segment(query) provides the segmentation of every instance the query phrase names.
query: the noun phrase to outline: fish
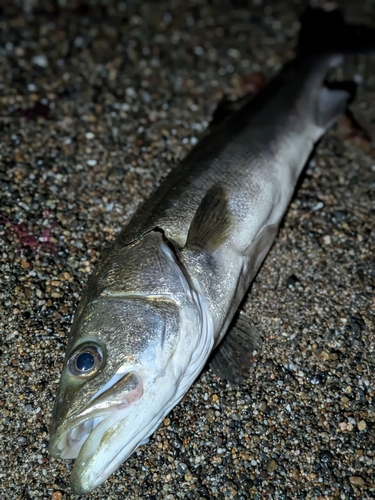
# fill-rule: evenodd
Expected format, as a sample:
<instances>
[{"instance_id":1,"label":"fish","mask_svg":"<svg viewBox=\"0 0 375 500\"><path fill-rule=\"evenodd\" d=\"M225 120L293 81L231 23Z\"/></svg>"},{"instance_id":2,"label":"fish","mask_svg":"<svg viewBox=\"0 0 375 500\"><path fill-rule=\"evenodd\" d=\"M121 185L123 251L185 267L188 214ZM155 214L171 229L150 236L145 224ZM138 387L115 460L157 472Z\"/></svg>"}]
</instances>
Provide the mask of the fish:
<instances>
[{"instance_id":1,"label":"fish","mask_svg":"<svg viewBox=\"0 0 375 500\"><path fill-rule=\"evenodd\" d=\"M260 350L262 338L246 314L237 310L273 243L302 171L316 144L344 111L351 96L347 90L325 85L327 74L343 60L339 50L308 50L298 50L296 58L285 66L272 81L242 107L211 127L197 145L140 207L109 249L89 279L76 312L70 334L51 423L49 450L52 457L75 460L71 476L71 487L76 494L87 494L104 482L158 427L165 417L187 392L213 353L212 368L232 383L245 379L253 351Z\"/></svg>"}]
</instances>

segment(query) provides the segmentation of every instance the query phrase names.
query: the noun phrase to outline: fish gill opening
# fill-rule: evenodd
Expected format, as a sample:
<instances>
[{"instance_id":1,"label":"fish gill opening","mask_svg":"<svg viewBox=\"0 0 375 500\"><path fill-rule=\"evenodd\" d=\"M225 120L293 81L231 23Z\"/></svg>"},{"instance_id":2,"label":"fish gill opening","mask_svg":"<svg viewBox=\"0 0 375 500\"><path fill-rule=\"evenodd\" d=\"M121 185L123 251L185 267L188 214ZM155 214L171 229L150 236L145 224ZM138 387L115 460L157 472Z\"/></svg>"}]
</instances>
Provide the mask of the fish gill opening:
<instances>
[{"instance_id":1,"label":"fish gill opening","mask_svg":"<svg viewBox=\"0 0 375 500\"><path fill-rule=\"evenodd\" d=\"M191 289L194 289L193 283L190 275L188 270L182 261L179 254L185 248L181 246L176 242L171 241L166 235L164 230L157 226L149 232L156 232L161 234L164 243L169 249L172 253L175 260L188 284Z\"/></svg>"}]
</instances>

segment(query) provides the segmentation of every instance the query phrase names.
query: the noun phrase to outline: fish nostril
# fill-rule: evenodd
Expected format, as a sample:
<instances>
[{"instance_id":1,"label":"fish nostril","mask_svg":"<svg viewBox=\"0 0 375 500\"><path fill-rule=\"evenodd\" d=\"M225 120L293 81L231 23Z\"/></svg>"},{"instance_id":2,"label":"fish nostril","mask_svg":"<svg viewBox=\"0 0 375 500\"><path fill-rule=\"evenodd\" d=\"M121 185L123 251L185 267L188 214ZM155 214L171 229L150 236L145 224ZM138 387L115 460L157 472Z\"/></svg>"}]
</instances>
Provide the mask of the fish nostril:
<instances>
[{"instance_id":1,"label":"fish nostril","mask_svg":"<svg viewBox=\"0 0 375 500\"><path fill-rule=\"evenodd\" d=\"M141 383L140 379L139 378L135 372L131 372L128 374L129 376L128 378L129 390L135 390Z\"/></svg>"}]
</instances>

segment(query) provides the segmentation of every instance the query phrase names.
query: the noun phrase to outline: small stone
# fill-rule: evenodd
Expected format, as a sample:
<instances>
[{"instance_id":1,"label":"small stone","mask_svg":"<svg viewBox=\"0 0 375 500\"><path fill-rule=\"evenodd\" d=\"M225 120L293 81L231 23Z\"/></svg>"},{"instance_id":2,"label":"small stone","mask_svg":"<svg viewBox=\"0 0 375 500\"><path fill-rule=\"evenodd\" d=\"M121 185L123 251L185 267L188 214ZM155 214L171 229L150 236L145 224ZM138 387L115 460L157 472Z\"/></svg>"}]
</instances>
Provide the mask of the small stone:
<instances>
[{"instance_id":1,"label":"small stone","mask_svg":"<svg viewBox=\"0 0 375 500\"><path fill-rule=\"evenodd\" d=\"M325 235L323 238L323 243L326 245L330 245L331 243L331 239L330 235Z\"/></svg>"},{"instance_id":2,"label":"small stone","mask_svg":"<svg viewBox=\"0 0 375 500\"><path fill-rule=\"evenodd\" d=\"M319 455L319 459L321 463L326 464L328 464L333 458L333 456L331 452L327 450L322 450Z\"/></svg>"},{"instance_id":3,"label":"small stone","mask_svg":"<svg viewBox=\"0 0 375 500\"><path fill-rule=\"evenodd\" d=\"M216 436L213 441L214 442L216 446L220 447L222 445L223 441L223 440L220 436Z\"/></svg>"},{"instance_id":4,"label":"small stone","mask_svg":"<svg viewBox=\"0 0 375 500\"><path fill-rule=\"evenodd\" d=\"M168 417L164 419L163 423L164 427L168 427L170 425L171 421L169 417Z\"/></svg>"},{"instance_id":5,"label":"small stone","mask_svg":"<svg viewBox=\"0 0 375 500\"><path fill-rule=\"evenodd\" d=\"M275 492L275 487L271 484L269 484L267 488L267 490L268 494L273 495Z\"/></svg>"},{"instance_id":6,"label":"small stone","mask_svg":"<svg viewBox=\"0 0 375 500\"><path fill-rule=\"evenodd\" d=\"M310 380L311 384L316 385L321 384L323 379L322 380L322 376L319 374L315 374L311 376Z\"/></svg>"},{"instance_id":7,"label":"small stone","mask_svg":"<svg viewBox=\"0 0 375 500\"><path fill-rule=\"evenodd\" d=\"M212 396L212 400L216 403L217 403L219 402L219 398L217 394L213 394Z\"/></svg>"},{"instance_id":8,"label":"small stone","mask_svg":"<svg viewBox=\"0 0 375 500\"><path fill-rule=\"evenodd\" d=\"M33 408L31 404L26 404L24 408L25 413L31 413L31 412Z\"/></svg>"},{"instance_id":9,"label":"small stone","mask_svg":"<svg viewBox=\"0 0 375 500\"><path fill-rule=\"evenodd\" d=\"M264 470L260 472L259 477L260 480L267 480L268 478L268 472L265 470Z\"/></svg>"},{"instance_id":10,"label":"small stone","mask_svg":"<svg viewBox=\"0 0 375 500\"><path fill-rule=\"evenodd\" d=\"M364 420L360 420L362 421L358 422L357 426L360 431L362 431L366 429L367 425L365 421Z\"/></svg>"},{"instance_id":11,"label":"small stone","mask_svg":"<svg viewBox=\"0 0 375 500\"><path fill-rule=\"evenodd\" d=\"M350 483L355 485L360 486L365 484L365 481L359 476L350 476L349 479Z\"/></svg>"},{"instance_id":12,"label":"small stone","mask_svg":"<svg viewBox=\"0 0 375 500\"><path fill-rule=\"evenodd\" d=\"M264 401L260 404L259 409L261 412L265 412L265 411L267 407L267 403Z\"/></svg>"},{"instance_id":13,"label":"small stone","mask_svg":"<svg viewBox=\"0 0 375 500\"><path fill-rule=\"evenodd\" d=\"M176 472L181 475L184 475L188 473L188 466L184 463L180 462L176 469Z\"/></svg>"},{"instance_id":14,"label":"small stone","mask_svg":"<svg viewBox=\"0 0 375 500\"><path fill-rule=\"evenodd\" d=\"M312 209L312 211L317 211L323 208L324 207L324 203L322 201L318 201L320 202L317 202L315 206Z\"/></svg>"},{"instance_id":15,"label":"small stone","mask_svg":"<svg viewBox=\"0 0 375 500\"><path fill-rule=\"evenodd\" d=\"M48 66L48 60L46 56L42 54L38 55L37 55L32 58L32 62L36 65L40 67L45 68Z\"/></svg>"},{"instance_id":16,"label":"small stone","mask_svg":"<svg viewBox=\"0 0 375 500\"><path fill-rule=\"evenodd\" d=\"M69 272L64 272L60 275L60 279L64 281L64 280L66 281L70 281L72 278Z\"/></svg>"},{"instance_id":17,"label":"small stone","mask_svg":"<svg viewBox=\"0 0 375 500\"><path fill-rule=\"evenodd\" d=\"M266 469L268 473L271 473L275 471L277 467L277 463L276 460L273 459L268 462Z\"/></svg>"},{"instance_id":18,"label":"small stone","mask_svg":"<svg viewBox=\"0 0 375 500\"><path fill-rule=\"evenodd\" d=\"M178 439L177 438L172 441L172 443L173 447L177 449L181 448L182 444L182 442Z\"/></svg>"},{"instance_id":19,"label":"small stone","mask_svg":"<svg viewBox=\"0 0 375 500\"><path fill-rule=\"evenodd\" d=\"M119 167L111 167L108 172L107 177L109 181L114 181L123 177L124 173L124 172L123 168Z\"/></svg>"},{"instance_id":20,"label":"small stone","mask_svg":"<svg viewBox=\"0 0 375 500\"><path fill-rule=\"evenodd\" d=\"M361 337L361 333L365 326L365 324L362 318L360 317L351 317L349 321L349 327L352 335L355 339L359 339Z\"/></svg>"},{"instance_id":21,"label":"small stone","mask_svg":"<svg viewBox=\"0 0 375 500\"><path fill-rule=\"evenodd\" d=\"M351 492L352 490L351 486L349 482L345 480L344 482L343 480L343 490L347 492Z\"/></svg>"},{"instance_id":22,"label":"small stone","mask_svg":"<svg viewBox=\"0 0 375 500\"><path fill-rule=\"evenodd\" d=\"M346 431L351 432L353 429L353 424L349 422L341 422L339 425L340 428L342 432Z\"/></svg>"},{"instance_id":23,"label":"small stone","mask_svg":"<svg viewBox=\"0 0 375 500\"><path fill-rule=\"evenodd\" d=\"M299 283L299 279L294 275L292 275L288 277L286 284L288 288L295 288L295 286Z\"/></svg>"},{"instance_id":24,"label":"small stone","mask_svg":"<svg viewBox=\"0 0 375 500\"><path fill-rule=\"evenodd\" d=\"M297 481L299 481L301 479L300 472L298 469L293 469L291 472L291 476Z\"/></svg>"},{"instance_id":25,"label":"small stone","mask_svg":"<svg viewBox=\"0 0 375 500\"><path fill-rule=\"evenodd\" d=\"M323 361L325 361L329 360L329 353L325 351L321 348L319 348L315 350L314 355L319 359Z\"/></svg>"},{"instance_id":26,"label":"small stone","mask_svg":"<svg viewBox=\"0 0 375 500\"><path fill-rule=\"evenodd\" d=\"M206 417L207 421L211 423L214 422L215 418L215 413L213 409L208 409L206 413Z\"/></svg>"},{"instance_id":27,"label":"small stone","mask_svg":"<svg viewBox=\"0 0 375 500\"><path fill-rule=\"evenodd\" d=\"M53 492L52 496L52 500L61 500L63 496L61 492L60 491L57 491Z\"/></svg>"},{"instance_id":28,"label":"small stone","mask_svg":"<svg viewBox=\"0 0 375 500\"><path fill-rule=\"evenodd\" d=\"M333 217L336 221L340 223L344 221L347 217L347 215L345 211L339 210L335 210L333 213Z\"/></svg>"}]
</instances>

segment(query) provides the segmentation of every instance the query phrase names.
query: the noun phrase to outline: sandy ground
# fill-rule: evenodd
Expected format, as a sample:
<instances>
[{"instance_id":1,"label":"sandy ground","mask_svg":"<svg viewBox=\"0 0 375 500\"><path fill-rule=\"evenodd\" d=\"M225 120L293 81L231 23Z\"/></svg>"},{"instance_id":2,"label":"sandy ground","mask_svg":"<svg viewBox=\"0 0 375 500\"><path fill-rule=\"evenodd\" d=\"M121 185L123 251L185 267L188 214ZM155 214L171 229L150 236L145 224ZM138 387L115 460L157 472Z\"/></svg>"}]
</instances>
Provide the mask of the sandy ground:
<instances>
[{"instance_id":1,"label":"sandy ground","mask_svg":"<svg viewBox=\"0 0 375 500\"><path fill-rule=\"evenodd\" d=\"M99 257L102 244L111 241L171 167L196 143L223 95L237 96L252 84L254 72L271 77L289 57L298 31L298 13L303 10L304 2L223 1L201 2L115 2L21 1L0 4L0 131L0 281L1 370L0 375L0 497L6 499L75 499L68 485L72 462L52 460L47 451L49 425L71 319L88 276ZM375 499L374 281L375 97L375 56L351 56L335 76L359 82L357 96L351 107L360 128L344 117L321 141L305 174L274 245L252 287L245 306L264 339L262 354L255 360L246 387L233 388L206 370L152 438L97 490L86 498L94 499L298 499ZM375 24L373 2L341 2L349 21Z\"/></svg>"}]
</instances>

